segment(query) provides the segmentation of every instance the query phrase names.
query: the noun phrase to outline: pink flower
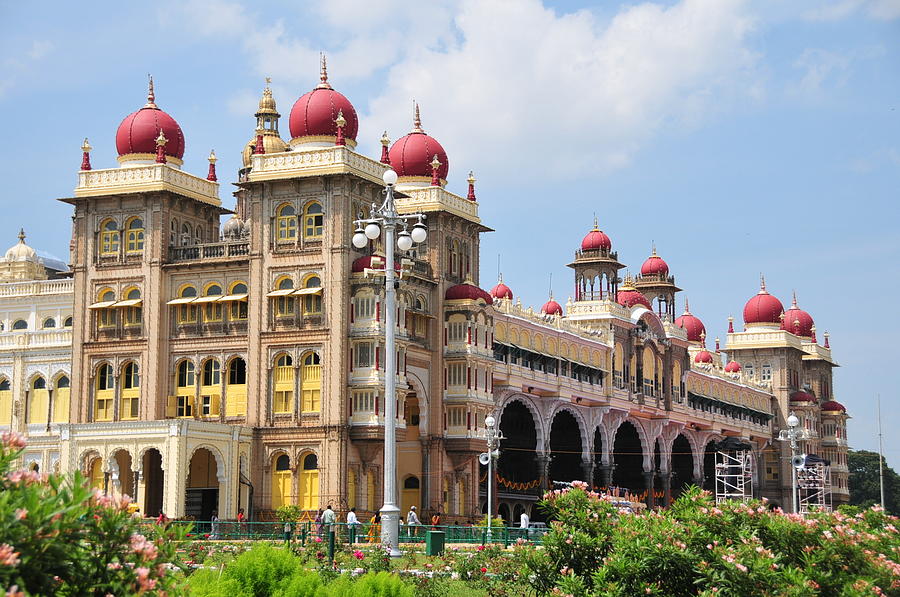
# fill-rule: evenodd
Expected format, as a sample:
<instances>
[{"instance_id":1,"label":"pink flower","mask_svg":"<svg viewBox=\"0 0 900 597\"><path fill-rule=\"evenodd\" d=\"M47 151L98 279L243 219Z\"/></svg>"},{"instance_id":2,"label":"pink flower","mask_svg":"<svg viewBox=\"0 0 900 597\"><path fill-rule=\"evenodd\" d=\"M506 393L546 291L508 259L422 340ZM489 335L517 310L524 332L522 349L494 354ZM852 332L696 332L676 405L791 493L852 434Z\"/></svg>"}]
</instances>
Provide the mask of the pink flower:
<instances>
[{"instance_id":1,"label":"pink flower","mask_svg":"<svg viewBox=\"0 0 900 597\"><path fill-rule=\"evenodd\" d=\"M480 545L477 547L477 551L482 551L486 548L485 547L484 545Z\"/></svg>"},{"instance_id":2,"label":"pink flower","mask_svg":"<svg viewBox=\"0 0 900 597\"><path fill-rule=\"evenodd\" d=\"M155 559L158 554L158 549L156 545L141 534L133 534L130 539L130 544L132 551L139 555L144 559Z\"/></svg>"},{"instance_id":3,"label":"pink flower","mask_svg":"<svg viewBox=\"0 0 900 597\"><path fill-rule=\"evenodd\" d=\"M487 568L486 567L482 567L481 570L482 573L486 573L487 572Z\"/></svg>"},{"instance_id":4,"label":"pink flower","mask_svg":"<svg viewBox=\"0 0 900 597\"><path fill-rule=\"evenodd\" d=\"M12 546L5 543L0 546L0 565L9 566L16 566L20 563L19 552L15 552Z\"/></svg>"},{"instance_id":5,"label":"pink flower","mask_svg":"<svg viewBox=\"0 0 900 597\"><path fill-rule=\"evenodd\" d=\"M322 542L322 538L317 536L316 538L315 536L315 541L316 543L320 543Z\"/></svg>"},{"instance_id":6,"label":"pink flower","mask_svg":"<svg viewBox=\"0 0 900 597\"><path fill-rule=\"evenodd\" d=\"M365 554L361 551L357 550L353 552L353 556L357 559L359 560L363 560L365 558Z\"/></svg>"},{"instance_id":7,"label":"pink flower","mask_svg":"<svg viewBox=\"0 0 900 597\"><path fill-rule=\"evenodd\" d=\"M16 450L26 447L26 441L24 436L14 431L4 431L0 436L0 442L5 447Z\"/></svg>"},{"instance_id":8,"label":"pink flower","mask_svg":"<svg viewBox=\"0 0 900 597\"><path fill-rule=\"evenodd\" d=\"M27 516L28 510L23 508L19 508L15 510L14 515L15 520L19 521L25 519Z\"/></svg>"}]
</instances>

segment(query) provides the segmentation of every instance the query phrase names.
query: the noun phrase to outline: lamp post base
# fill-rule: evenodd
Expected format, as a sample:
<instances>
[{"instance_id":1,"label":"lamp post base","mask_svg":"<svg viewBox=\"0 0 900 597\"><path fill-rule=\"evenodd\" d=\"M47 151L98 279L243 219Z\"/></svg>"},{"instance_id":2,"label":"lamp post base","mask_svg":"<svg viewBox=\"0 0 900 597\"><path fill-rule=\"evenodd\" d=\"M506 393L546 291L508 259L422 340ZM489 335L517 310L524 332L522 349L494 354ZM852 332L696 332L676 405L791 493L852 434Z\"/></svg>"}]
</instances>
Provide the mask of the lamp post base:
<instances>
[{"instance_id":1,"label":"lamp post base","mask_svg":"<svg viewBox=\"0 0 900 597\"><path fill-rule=\"evenodd\" d=\"M380 509L381 517L381 538L382 546L387 549L391 557L399 557L403 554L399 549L399 533L400 509L396 506L392 504L386 504Z\"/></svg>"}]
</instances>

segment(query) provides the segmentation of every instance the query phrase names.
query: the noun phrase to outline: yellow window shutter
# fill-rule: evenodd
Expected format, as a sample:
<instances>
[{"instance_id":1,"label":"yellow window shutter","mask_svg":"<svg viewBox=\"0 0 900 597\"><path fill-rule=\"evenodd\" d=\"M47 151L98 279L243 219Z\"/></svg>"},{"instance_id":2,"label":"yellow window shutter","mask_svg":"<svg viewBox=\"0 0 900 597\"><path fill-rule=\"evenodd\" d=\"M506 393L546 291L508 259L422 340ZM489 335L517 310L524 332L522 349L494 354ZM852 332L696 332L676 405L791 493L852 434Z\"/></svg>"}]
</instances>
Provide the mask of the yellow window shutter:
<instances>
[{"instance_id":1,"label":"yellow window shutter","mask_svg":"<svg viewBox=\"0 0 900 597\"><path fill-rule=\"evenodd\" d=\"M175 417L177 412L177 396L167 396L166 417Z\"/></svg>"},{"instance_id":2,"label":"yellow window shutter","mask_svg":"<svg viewBox=\"0 0 900 597\"><path fill-rule=\"evenodd\" d=\"M220 414L220 395L212 395L211 397L210 410L210 414L217 416Z\"/></svg>"}]
</instances>

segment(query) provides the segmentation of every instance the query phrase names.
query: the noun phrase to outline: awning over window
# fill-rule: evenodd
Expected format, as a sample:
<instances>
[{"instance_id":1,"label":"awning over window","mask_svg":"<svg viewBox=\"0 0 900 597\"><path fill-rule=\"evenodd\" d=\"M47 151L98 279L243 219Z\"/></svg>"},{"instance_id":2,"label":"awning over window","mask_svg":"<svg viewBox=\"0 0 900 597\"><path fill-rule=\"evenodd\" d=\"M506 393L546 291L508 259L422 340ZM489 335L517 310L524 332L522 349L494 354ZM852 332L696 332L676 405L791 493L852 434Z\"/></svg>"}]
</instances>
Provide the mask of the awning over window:
<instances>
[{"instance_id":1,"label":"awning over window","mask_svg":"<svg viewBox=\"0 0 900 597\"><path fill-rule=\"evenodd\" d=\"M114 306L117 308L134 307L139 306L143 303L141 298L136 299L128 299L121 301L116 302Z\"/></svg>"},{"instance_id":2,"label":"awning over window","mask_svg":"<svg viewBox=\"0 0 900 597\"><path fill-rule=\"evenodd\" d=\"M321 294L323 289L320 286L315 288L305 288L294 291L293 294L298 295L312 295Z\"/></svg>"},{"instance_id":3,"label":"awning over window","mask_svg":"<svg viewBox=\"0 0 900 597\"><path fill-rule=\"evenodd\" d=\"M192 302L199 303L206 303L215 302L219 300L223 295L213 295L211 296L198 297Z\"/></svg>"},{"instance_id":4,"label":"awning over window","mask_svg":"<svg viewBox=\"0 0 900 597\"><path fill-rule=\"evenodd\" d=\"M167 302L167 305L176 305L189 303L194 301L197 297L180 297L174 299Z\"/></svg>"},{"instance_id":5,"label":"awning over window","mask_svg":"<svg viewBox=\"0 0 900 597\"><path fill-rule=\"evenodd\" d=\"M117 303L114 299L110 301L103 301L92 304L87 308L91 309L100 309L107 308L111 307Z\"/></svg>"},{"instance_id":6,"label":"awning over window","mask_svg":"<svg viewBox=\"0 0 900 597\"><path fill-rule=\"evenodd\" d=\"M286 296L292 294L294 291L294 289L280 289L269 292L266 296L271 297Z\"/></svg>"},{"instance_id":7,"label":"awning over window","mask_svg":"<svg viewBox=\"0 0 900 597\"><path fill-rule=\"evenodd\" d=\"M222 296L217 300L220 302L233 302L247 300L248 294L246 293L241 293L239 294L235 294Z\"/></svg>"}]
</instances>

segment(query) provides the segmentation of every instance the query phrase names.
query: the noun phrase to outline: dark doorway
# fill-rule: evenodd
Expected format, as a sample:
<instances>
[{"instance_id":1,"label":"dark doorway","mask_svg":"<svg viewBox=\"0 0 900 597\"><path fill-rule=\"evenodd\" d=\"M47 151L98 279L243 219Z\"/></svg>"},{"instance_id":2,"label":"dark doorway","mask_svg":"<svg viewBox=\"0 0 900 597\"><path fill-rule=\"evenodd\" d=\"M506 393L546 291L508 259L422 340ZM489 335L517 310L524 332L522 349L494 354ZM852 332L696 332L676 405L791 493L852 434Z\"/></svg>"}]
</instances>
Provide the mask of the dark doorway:
<instances>
[{"instance_id":1,"label":"dark doorway","mask_svg":"<svg viewBox=\"0 0 900 597\"><path fill-rule=\"evenodd\" d=\"M157 517L162 511L163 506L164 484L164 473L161 466L162 462L162 458L160 453L156 448L151 448L145 452L142 465L145 488L144 503L144 516L151 517Z\"/></svg>"},{"instance_id":2,"label":"dark doorway","mask_svg":"<svg viewBox=\"0 0 900 597\"><path fill-rule=\"evenodd\" d=\"M499 426L504 438L500 443L500 454L497 466L499 475L506 480L517 483L530 483L538 479L539 475L536 459L537 438L535 421L527 407L520 402L514 401L507 404L501 413Z\"/></svg>"},{"instance_id":3,"label":"dark doorway","mask_svg":"<svg viewBox=\"0 0 900 597\"><path fill-rule=\"evenodd\" d=\"M613 457L615 464L613 482L615 486L626 488L635 493L639 493L644 490L643 467L643 456L640 438L634 425L626 421L621 424L616 432L613 450Z\"/></svg>"},{"instance_id":4,"label":"dark doorway","mask_svg":"<svg viewBox=\"0 0 900 597\"><path fill-rule=\"evenodd\" d=\"M684 436L679 434L673 442L672 451L672 473L671 488L674 499L680 496L693 482L693 456L690 444Z\"/></svg>"},{"instance_id":5,"label":"dark doorway","mask_svg":"<svg viewBox=\"0 0 900 597\"><path fill-rule=\"evenodd\" d=\"M550 447L551 451L550 476L551 481L569 482L583 479L582 458L582 446L580 429L575 418L569 411L561 410L554 417L550 433Z\"/></svg>"}]
</instances>

